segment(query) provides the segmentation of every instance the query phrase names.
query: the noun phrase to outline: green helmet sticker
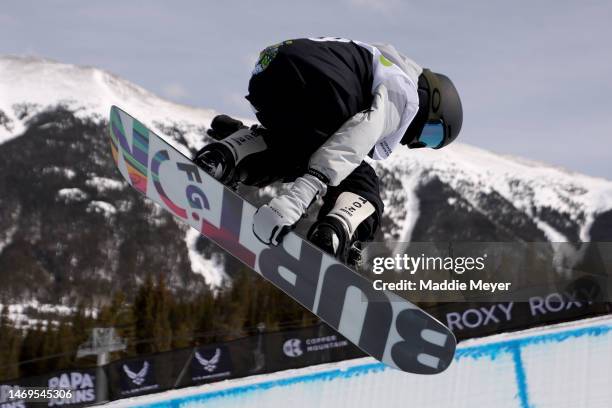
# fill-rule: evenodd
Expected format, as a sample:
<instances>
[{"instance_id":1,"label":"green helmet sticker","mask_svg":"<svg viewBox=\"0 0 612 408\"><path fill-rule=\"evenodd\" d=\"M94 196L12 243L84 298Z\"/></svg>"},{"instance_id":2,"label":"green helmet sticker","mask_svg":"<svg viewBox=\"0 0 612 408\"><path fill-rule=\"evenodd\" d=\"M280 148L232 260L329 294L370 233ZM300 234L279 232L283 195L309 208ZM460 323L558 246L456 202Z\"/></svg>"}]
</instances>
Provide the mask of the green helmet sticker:
<instances>
[{"instance_id":1,"label":"green helmet sticker","mask_svg":"<svg viewBox=\"0 0 612 408\"><path fill-rule=\"evenodd\" d=\"M278 43L265 48L264 50L260 52L258 61L255 66L252 72L252 75L256 75L264 71L269 65L278 53L279 47L283 45L288 45L294 42L291 40Z\"/></svg>"}]
</instances>

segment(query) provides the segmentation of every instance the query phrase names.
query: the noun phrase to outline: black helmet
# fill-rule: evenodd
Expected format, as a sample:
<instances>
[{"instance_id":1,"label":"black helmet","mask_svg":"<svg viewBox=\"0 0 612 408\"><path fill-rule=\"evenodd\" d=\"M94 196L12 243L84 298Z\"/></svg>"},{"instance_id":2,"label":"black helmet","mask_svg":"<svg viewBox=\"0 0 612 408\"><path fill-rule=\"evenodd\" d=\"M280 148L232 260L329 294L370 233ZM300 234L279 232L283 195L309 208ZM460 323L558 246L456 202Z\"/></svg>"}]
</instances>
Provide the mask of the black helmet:
<instances>
[{"instance_id":1,"label":"black helmet","mask_svg":"<svg viewBox=\"0 0 612 408\"><path fill-rule=\"evenodd\" d=\"M462 126L463 114L461 101L458 93L452 81L445 75L433 72L424 68L418 82L419 106L418 112L400 142L411 148L430 147L436 149L442 148L456 139Z\"/></svg>"}]
</instances>

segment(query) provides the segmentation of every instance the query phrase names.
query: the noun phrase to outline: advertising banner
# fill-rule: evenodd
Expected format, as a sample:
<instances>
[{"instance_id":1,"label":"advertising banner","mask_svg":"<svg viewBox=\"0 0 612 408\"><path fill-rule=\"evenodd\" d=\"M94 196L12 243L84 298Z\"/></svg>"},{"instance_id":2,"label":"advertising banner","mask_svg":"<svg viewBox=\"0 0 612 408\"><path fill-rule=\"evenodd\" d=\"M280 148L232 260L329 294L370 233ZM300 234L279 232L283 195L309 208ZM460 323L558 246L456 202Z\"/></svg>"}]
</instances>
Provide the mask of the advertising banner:
<instances>
[{"instance_id":1,"label":"advertising banner","mask_svg":"<svg viewBox=\"0 0 612 408\"><path fill-rule=\"evenodd\" d=\"M270 372L290 368L294 368L364 356L362 351L325 324L317 326L268 334L266 341L266 369Z\"/></svg>"},{"instance_id":2,"label":"advertising banner","mask_svg":"<svg viewBox=\"0 0 612 408\"><path fill-rule=\"evenodd\" d=\"M76 369L55 372L46 375L26 378L0 384L0 408L22 408L48 406L46 407L79 407L91 405L96 402L95 369Z\"/></svg>"}]
</instances>

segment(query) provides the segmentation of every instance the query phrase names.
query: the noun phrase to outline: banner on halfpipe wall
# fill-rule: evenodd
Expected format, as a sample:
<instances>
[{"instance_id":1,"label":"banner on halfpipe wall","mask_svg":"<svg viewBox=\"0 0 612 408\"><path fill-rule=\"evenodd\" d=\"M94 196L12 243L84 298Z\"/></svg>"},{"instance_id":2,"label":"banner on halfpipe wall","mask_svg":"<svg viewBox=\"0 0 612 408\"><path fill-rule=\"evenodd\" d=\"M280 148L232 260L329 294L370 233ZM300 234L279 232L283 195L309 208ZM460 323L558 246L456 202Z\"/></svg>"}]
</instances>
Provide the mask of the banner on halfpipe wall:
<instances>
[{"instance_id":1,"label":"banner on halfpipe wall","mask_svg":"<svg viewBox=\"0 0 612 408\"><path fill-rule=\"evenodd\" d=\"M182 360L184 364L176 379L175 386L182 387L219 381L231 378L237 378L265 372L265 365L257 359L257 351L258 340L257 336L252 336L221 343L217 343L198 346L188 350L189 354Z\"/></svg>"},{"instance_id":2,"label":"banner on halfpipe wall","mask_svg":"<svg viewBox=\"0 0 612 408\"><path fill-rule=\"evenodd\" d=\"M108 380L108 396L114 400L188 386L338 361L366 356L362 351L325 324L275 332L267 332L234 340L159 353L136 358L127 358L115 361L104 367ZM451 303L423 306L451 329L459 339L478 337L514 330L526 329L535 326L583 318L612 312L612 304L585 295L584 286L580 284L545 294L531 297L525 302L471 302ZM78 407L96 403L96 380L95 369L74 369L0 383L0 408L26 408L34 405L23 401L7 398L8 391L23 387L69 388L75 392L70 399L49 401L48 406L71 406Z\"/></svg>"},{"instance_id":3,"label":"banner on halfpipe wall","mask_svg":"<svg viewBox=\"0 0 612 408\"><path fill-rule=\"evenodd\" d=\"M274 333L268 333L266 341L266 368L268 372L291 368L342 360L352 358L361 357L365 355L362 351L325 324L312 327Z\"/></svg>"},{"instance_id":4,"label":"banner on halfpipe wall","mask_svg":"<svg viewBox=\"0 0 612 408\"><path fill-rule=\"evenodd\" d=\"M156 377L155 371L156 367L155 360L151 359L133 360L122 363L119 373L120 394L124 396L136 395L144 393L154 392L160 388L160 385Z\"/></svg>"},{"instance_id":5,"label":"banner on halfpipe wall","mask_svg":"<svg viewBox=\"0 0 612 408\"><path fill-rule=\"evenodd\" d=\"M96 402L95 375L95 369L75 369L73 370L67 370L50 373L45 375L20 379L0 384L0 408L23 408L47 406L48 407L79 407L91 405ZM56 390L61 389L70 390L70 397L48 399L43 402L35 402L14 398L17 391L26 389L27 388L47 389Z\"/></svg>"},{"instance_id":6,"label":"banner on halfpipe wall","mask_svg":"<svg viewBox=\"0 0 612 408\"><path fill-rule=\"evenodd\" d=\"M176 374L180 368L178 368L188 353L178 349L177 352L161 353L139 358L132 358L113 362L106 366L106 374L108 377L110 399L116 399L162 391L173 387Z\"/></svg>"},{"instance_id":7,"label":"banner on halfpipe wall","mask_svg":"<svg viewBox=\"0 0 612 408\"><path fill-rule=\"evenodd\" d=\"M452 330L458 339L466 339L515 330L523 330L535 326L573 320L590 316L612 313L612 303L606 302L596 302L575 296L570 292L552 292L545 295L531 297L528 302L468 303L459 303L443 304L425 309L435 316Z\"/></svg>"},{"instance_id":8,"label":"banner on halfpipe wall","mask_svg":"<svg viewBox=\"0 0 612 408\"><path fill-rule=\"evenodd\" d=\"M231 355L228 347L222 344L195 348L191 360L189 369L190 379L193 383L197 383L217 381L225 378L232 377L233 373L233 365Z\"/></svg>"}]
</instances>

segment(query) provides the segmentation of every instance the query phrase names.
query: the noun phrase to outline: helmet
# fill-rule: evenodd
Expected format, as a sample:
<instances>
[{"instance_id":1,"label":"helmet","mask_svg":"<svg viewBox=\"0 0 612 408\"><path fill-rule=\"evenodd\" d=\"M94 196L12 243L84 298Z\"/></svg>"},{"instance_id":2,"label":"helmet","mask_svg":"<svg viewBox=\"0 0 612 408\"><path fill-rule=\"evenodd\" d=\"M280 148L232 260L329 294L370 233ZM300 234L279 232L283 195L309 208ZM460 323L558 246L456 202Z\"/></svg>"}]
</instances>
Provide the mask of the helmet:
<instances>
[{"instance_id":1,"label":"helmet","mask_svg":"<svg viewBox=\"0 0 612 408\"><path fill-rule=\"evenodd\" d=\"M452 81L445 75L433 72L424 68L418 82L419 108L415 117L408 128L400 143L404 144L411 148L428 147L438 149L447 145L456 139L462 126L463 114L461 101L458 93Z\"/></svg>"}]
</instances>

